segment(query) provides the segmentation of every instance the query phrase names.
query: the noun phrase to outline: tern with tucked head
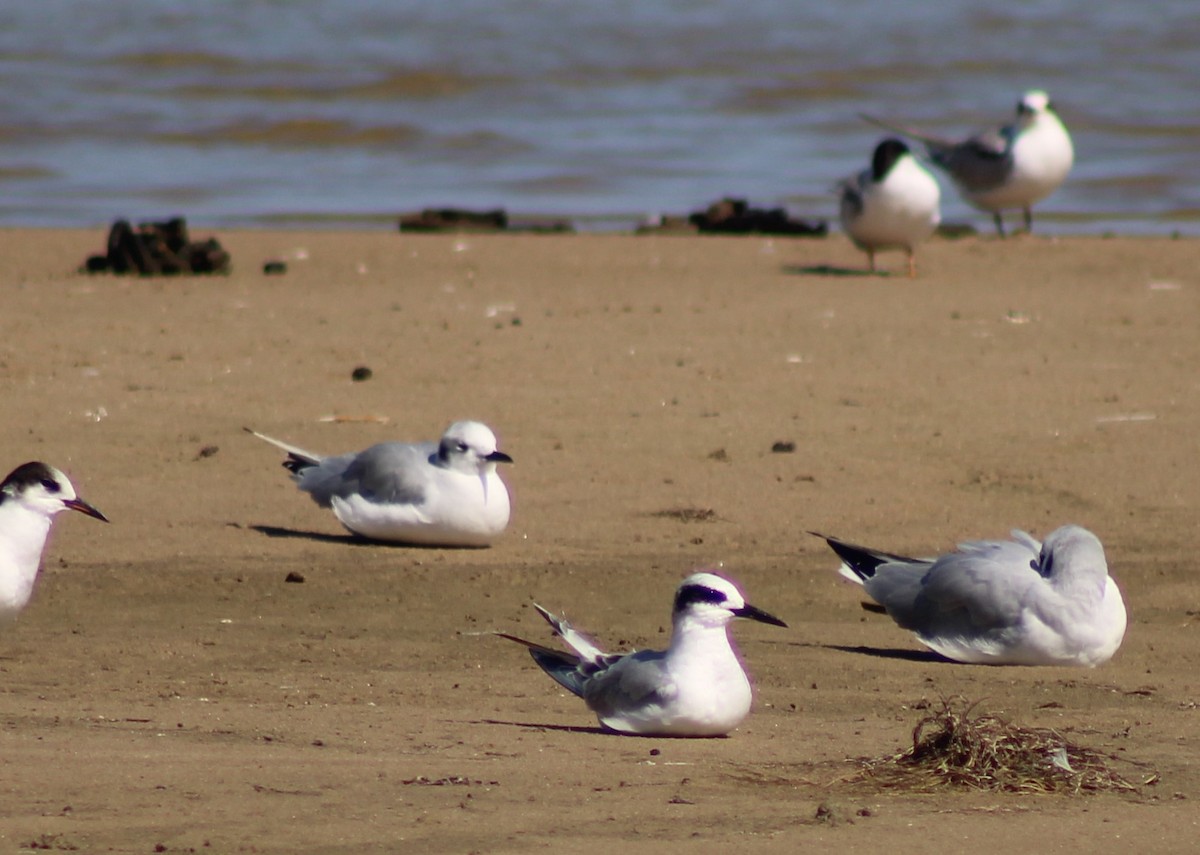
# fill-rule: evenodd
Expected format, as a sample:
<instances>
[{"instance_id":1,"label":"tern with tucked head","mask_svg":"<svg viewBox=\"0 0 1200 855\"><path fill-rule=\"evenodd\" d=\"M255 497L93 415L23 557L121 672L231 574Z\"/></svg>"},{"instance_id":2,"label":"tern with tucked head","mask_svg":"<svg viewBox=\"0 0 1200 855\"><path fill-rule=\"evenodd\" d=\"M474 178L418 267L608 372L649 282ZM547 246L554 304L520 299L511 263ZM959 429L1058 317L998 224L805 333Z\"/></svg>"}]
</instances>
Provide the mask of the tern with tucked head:
<instances>
[{"instance_id":1,"label":"tern with tucked head","mask_svg":"<svg viewBox=\"0 0 1200 855\"><path fill-rule=\"evenodd\" d=\"M728 734L748 715L753 694L747 674L729 638L728 623L740 617L786 628L785 622L747 603L735 584L713 573L701 572L686 578L676 591L672 616L673 632L667 651L642 651L608 655L566 621L535 605L537 610L574 653L567 653L500 632L500 636L527 646L535 662L564 688L583 699L604 728L621 734L690 737L713 737Z\"/></svg>"},{"instance_id":2,"label":"tern with tucked head","mask_svg":"<svg viewBox=\"0 0 1200 855\"><path fill-rule=\"evenodd\" d=\"M871 167L839 184L840 218L843 229L855 245L867 253L871 272L876 271L875 252L900 248L907 252L909 278L916 276L915 247L931 235L940 221L940 193L936 180L915 160L902 140L889 138L880 142L874 150Z\"/></svg>"},{"instance_id":3,"label":"tern with tucked head","mask_svg":"<svg viewBox=\"0 0 1200 855\"><path fill-rule=\"evenodd\" d=\"M498 463L512 463L512 457L498 450L495 435L486 425L471 420L452 423L438 442L407 443L383 442L360 452L328 457L317 455L247 428L248 432L288 453L283 465L295 481L320 507L329 508L348 530L365 538L418 545L453 547L485 547L506 529L510 514L509 494L495 469Z\"/></svg>"},{"instance_id":4,"label":"tern with tucked head","mask_svg":"<svg viewBox=\"0 0 1200 855\"><path fill-rule=\"evenodd\" d=\"M1013 540L961 543L958 550L934 559L914 559L866 548L821 535L843 562L838 572L861 585L901 627L913 631L924 645L952 660L966 663L1004 665L1079 665L1093 667L1109 660L1121 645L1126 627L1126 609L1120 592L1109 573L1102 544L1093 533L1077 525L1066 525L1050 533L1042 544L1023 531L1012 531Z\"/></svg>"},{"instance_id":5,"label":"tern with tucked head","mask_svg":"<svg viewBox=\"0 0 1200 855\"><path fill-rule=\"evenodd\" d=\"M1032 230L1032 206L1054 192L1064 181L1073 165L1074 153L1071 138L1045 91L1033 90L1024 94L1017 106L1015 121L1002 127L958 141L945 140L905 128L899 128L870 117L863 117L874 123L919 141L925 148L931 161L947 173L969 204L992 214L999 234L1004 237L1003 210L1022 209L1026 231Z\"/></svg>"},{"instance_id":6,"label":"tern with tucked head","mask_svg":"<svg viewBox=\"0 0 1200 855\"><path fill-rule=\"evenodd\" d=\"M30 462L17 467L0 484L0 623L14 618L29 602L40 566L42 554L54 517L63 510L75 510L105 522L107 518L93 506L79 497L67 476L57 469L42 462Z\"/></svg>"}]
</instances>

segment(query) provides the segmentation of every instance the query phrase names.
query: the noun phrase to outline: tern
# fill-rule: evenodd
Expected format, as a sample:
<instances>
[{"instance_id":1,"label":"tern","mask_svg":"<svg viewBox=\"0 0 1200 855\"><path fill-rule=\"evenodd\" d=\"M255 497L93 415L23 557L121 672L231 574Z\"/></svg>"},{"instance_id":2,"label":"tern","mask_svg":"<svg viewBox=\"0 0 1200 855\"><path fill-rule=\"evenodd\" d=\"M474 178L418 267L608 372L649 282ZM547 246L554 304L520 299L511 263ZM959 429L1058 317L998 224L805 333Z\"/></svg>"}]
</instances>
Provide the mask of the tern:
<instances>
[{"instance_id":1,"label":"tern","mask_svg":"<svg viewBox=\"0 0 1200 855\"><path fill-rule=\"evenodd\" d=\"M67 476L57 469L42 462L30 462L17 467L0 484L0 622L11 620L26 606L30 599L53 518L60 512L67 509L75 510L105 522L109 521L99 510L78 496Z\"/></svg>"},{"instance_id":2,"label":"tern","mask_svg":"<svg viewBox=\"0 0 1200 855\"><path fill-rule=\"evenodd\" d=\"M485 547L506 529L510 514L509 492L495 470L498 463L512 463L512 457L498 450L495 435L486 425L473 421L460 421L450 425L438 442L409 443L393 442L379 443L361 452L325 457L246 428L247 432L283 450L288 455L283 464L301 490L307 492L320 507L331 508L339 521L351 532L370 539L418 545L454 547Z\"/></svg>"},{"instance_id":3,"label":"tern","mask_svg":"<svg viewBox=\"0 0 1200 855\"><path fill-rule=\"evenodd\" d=\"M1077 525L1065 525L1048 534L1042 544L1024 531L1014 530L1010 541L979 541L962 543L957 550L937 558L914 559L855 545L819 534L842 560L840 574L860 584L900 627L913 631L924 645L952 660L965 663L1004 665L1077 665L1093 667L1110 660L1121 644L1126 628L1126 609L1119 589L1109 574L1102 543L1093 533Z\"/></svg>"},{"instance_id":4,"label":"tern","mask_svg":"<svg viewBox=\"0 0 1200 855\"><path fill-rule=\"evenodd\" d=\"M687 577L676 590L672 617L673 631L668 650L607 654L563 619L533 605L573 652L567 653L503 633L498 635L526 646L535 662L565 689L582 698L604 728L622 734L691 737L713 737L726 735L745 719L751 709L752 691L748 676L729 638L728 623L740 617L786 628L785 622L745 602L735 584L713 573L703 572Z\"/></svg>"},{"instance_id":5,"label":"tern","mask_svg":"<svg viewBox=\"0 0 1200 855\"><path fill-rule=\"evenodd\" d=\"M868 121L916 140L924 146L931 161L949 175L969 204L992 214L1000 237L1005 235L1002 211L1017 209L1023 210L1026 231L1032 231L1032 206L1054 192L1065 180L1074 163L1074 151L1070 135L1056 112L1046 92L1032 89L1019 100L1014 122L957 142L926 135L911 129L899 128L864 115Z\"/></svg>"},{"instance_id":6,"label":"tern","mask_svg":"<svg viewBox=\"0 0 1200 855\"><path fill-rule=\"evenodd\" d=\"M893 137L880 142L874 150L871 167L839 184L841 225L854 244L867 253L871 272L876 271L875 252L889 249L904 249L907 254L909 278L916 276L915 247L931 235L940 221L940 192L936 181L912 155L904 142Z\"/></svg>"}]
</instances>

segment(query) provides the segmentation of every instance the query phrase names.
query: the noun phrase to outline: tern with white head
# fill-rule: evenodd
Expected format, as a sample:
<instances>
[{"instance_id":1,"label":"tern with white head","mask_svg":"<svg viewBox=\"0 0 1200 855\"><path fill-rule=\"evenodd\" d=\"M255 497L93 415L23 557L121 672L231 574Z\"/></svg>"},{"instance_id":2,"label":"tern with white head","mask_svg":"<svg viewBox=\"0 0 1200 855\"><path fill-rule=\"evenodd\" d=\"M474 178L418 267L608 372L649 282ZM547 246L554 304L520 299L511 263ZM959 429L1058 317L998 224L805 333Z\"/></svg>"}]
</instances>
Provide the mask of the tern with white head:
<instances>
[{"instance_id":1,"label":"tern with white head","mask_svg":"<svg viewBox=\"0 0 1200 855\"><path fill-rule=\"evenodd\" d=\"M247 428L248 432L288 453L283 464L295 481L320 507L329 508L348 530L365 538L418 545L454 547L485 547L506 529L510 514L509 494L495 467L500 463L512 463L512 457L498 450L495 435L486 425L471 420L452 423L438 442L409 443L383 442L360 452L328 457L317 455Z\"/></svg>"},{"instance_id":2,"label":"tern with white head","mask_svg":"<svg viewBox=\"0 0 1200 855\"><path fill-rule=\"evenodd\" d=\"M1101 542L1093 533L1077 525L1066 525L1050 533L1042 544L1023 531L1012 531L1013 540L968 542L940 558L913 559L855 545L819 534L842 560L839 573L860 585L903 628L913 631L924 645L952 660L966 663L1004 665L1079 665L1093 667L1109 660L1121 645L1126 627L1126 609L1120 592L1110 575Z\"/></svg>"}]
</instances>

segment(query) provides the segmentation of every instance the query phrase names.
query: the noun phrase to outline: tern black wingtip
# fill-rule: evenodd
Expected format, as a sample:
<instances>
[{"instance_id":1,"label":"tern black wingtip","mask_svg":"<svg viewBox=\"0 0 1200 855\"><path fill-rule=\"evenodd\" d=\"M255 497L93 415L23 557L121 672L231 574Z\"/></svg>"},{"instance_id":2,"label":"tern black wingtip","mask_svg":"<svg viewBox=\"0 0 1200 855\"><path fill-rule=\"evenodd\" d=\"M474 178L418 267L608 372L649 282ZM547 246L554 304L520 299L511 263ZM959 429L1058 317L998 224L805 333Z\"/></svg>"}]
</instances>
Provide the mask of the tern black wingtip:
<instances>
[{"instance_id":1,"label":"tern black wingtip","mask_svg":"<svg viewBox=\"0 0 1200 855\"><path fill-rule=\"evenodd\" d=\"M848 568L862 580L873 577L877 568L881 565L894 561L910 563L913 559L903 556L872 549L847 542L835 537L809 531L809 533L822 538L838 556Z\"/></svg>"}]
</instances>

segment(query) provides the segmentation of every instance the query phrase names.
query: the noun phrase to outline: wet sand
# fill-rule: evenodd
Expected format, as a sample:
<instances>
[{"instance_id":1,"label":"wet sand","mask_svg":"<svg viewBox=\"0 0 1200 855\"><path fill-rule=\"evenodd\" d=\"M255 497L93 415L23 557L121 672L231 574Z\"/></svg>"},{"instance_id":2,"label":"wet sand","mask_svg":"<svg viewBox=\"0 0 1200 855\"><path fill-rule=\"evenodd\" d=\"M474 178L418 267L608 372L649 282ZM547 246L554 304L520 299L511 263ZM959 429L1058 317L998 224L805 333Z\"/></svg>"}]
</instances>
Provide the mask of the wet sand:
<instances>
[{"instance_id":1,"label":"wet sand","mask_svg":"<svg viewBox=\"0 0 1200 855\"><path fill-rule=\"evenodd\" d=\"M390 233L219 232L236 268L232 277L165 280L82 276L75 266L104 245L102 231L0 231L4 471L30 458L60 466L113 523L59 517L32 605L0 634L0 851L39 846L88 852L485 852L730 851L967 849L1016 852L1116 848L1193 851L1199 818L1200 584L1194 577L1200 292L1195 241L1090 238L934 241L920 252L921 278L857 275L864 259L845 240L599 236L409 236ZM926 554L1021 527L1039 535L1070 521L1098 532L1131 612L1125 644L1112 662L1097 669L969 667L938 661L884 617L867 613L814 529L899 552ZM609 647L665 645L673 587L696 567L719 567L791 629L741 623L733 629L756 684L755 712L729 739L695 741L612 737L494 629L549 641L531 600L565 613ZM247 425L319 452L344 452L386 439L427 439L461 416L487 421L517 463L505 471L515 511L508 533L490 550L450 551L358 544L289 482L275 450L241 431ZM928 705L960 694L1025 726L1051 727L1107 755L1138 793L1089 796L901 792L847 782L853 759L904 749ZM260 273L269 258L288 259L286 276Z\"/></svg>"}]
</instances>

